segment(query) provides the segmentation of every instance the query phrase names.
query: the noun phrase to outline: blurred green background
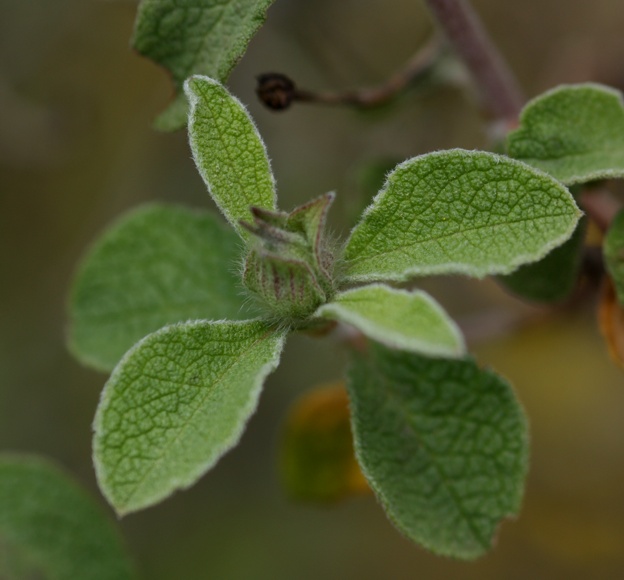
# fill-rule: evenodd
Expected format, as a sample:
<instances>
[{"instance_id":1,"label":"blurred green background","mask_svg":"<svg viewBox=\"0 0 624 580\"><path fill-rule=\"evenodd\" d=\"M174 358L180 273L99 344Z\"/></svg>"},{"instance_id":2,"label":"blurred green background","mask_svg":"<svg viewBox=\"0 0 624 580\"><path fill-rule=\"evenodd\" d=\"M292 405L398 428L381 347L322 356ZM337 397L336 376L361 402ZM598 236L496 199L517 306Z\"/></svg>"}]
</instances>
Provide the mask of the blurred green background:
<instances>
[{"instance_id":1,"label":"blurred green background","mask_svg":"<svg viewBox=\"0 0 624 580\"><path fill-rule=\"evenodd\" d=\"M549 316L513 332L487 332L509 318L536 313L505 294L492 282L437 279L422 284L471 329L478 358L512 380L532 423L532 460L524 507L517 521L504 523L495 550L475 563L461 563L432 556L399 536L370 496L323 508L291 503L280 488L275 466L282 418L298 395L314 385L339 378L345 359L334 343L296 337L288 343L280 369L269 380L260 406L240 444L191 490L178 494L157 507L125 518L119 525L145 579L303 580L443 578L447 579L624 578L624 380L609 360L596 327L593 297L566 314ZM117 0L0 0L0 449L40 453L58 461L98 497L90 456L91 422L105 376L80 367L65 351L66 297L75 266L87 246L113 217L144 201L158 199L205 207L212 205L191 160L185 133L159 134L149 124L167 102L171 90L166 73L128 48L137 2ZM346 232L369 195L361 180L371 163L400 160L435 149L484 147L488 141L473 99L454 87L411 92L393 106L367 115L344 109L301 106L279 115L259 106L254 95L255 75L272 70L287 73L305 87L320 89L350 88L378 83L403 64L432 31L423 3L404 0L276 0L267 21L230 79L230 88L248 106L265 139L277 179L282 207L286 209L328 190L339 191L331 225L337 233ZM624 3L620 0L526 0L522 2L475 0L474 4L530 97L560 82L595 80L618 85L624 82Z\"/></svg>"}]
</instances>

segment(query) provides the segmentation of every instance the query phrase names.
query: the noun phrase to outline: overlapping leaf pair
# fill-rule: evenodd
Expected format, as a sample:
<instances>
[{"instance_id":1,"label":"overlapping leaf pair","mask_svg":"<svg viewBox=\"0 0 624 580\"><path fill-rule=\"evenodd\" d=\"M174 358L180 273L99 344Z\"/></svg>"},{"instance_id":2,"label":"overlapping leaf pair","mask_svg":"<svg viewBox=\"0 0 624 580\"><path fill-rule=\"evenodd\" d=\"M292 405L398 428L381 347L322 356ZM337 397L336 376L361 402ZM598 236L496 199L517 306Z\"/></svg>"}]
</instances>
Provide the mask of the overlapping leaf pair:
<instances>
[{"instance_id":1,"label":"overlapping leaf pair","mask_svg":"<svg viewBox=\"0 0 624 580\"><path fill-rule=\"evenodd\" d=\"M84 264L73 293L72 346L78 356L102 369L116 365L104 390L95 421L94 458L100 487L120 515L157 503L177 489L190 486L238 441L255 407L265 378L276 367L287 333L329 320L349 324L373 341L367 354L354 354L348 383L357 458L369 483L393 521L409 537L436 552L469 559L487 550L499 521L519 508L528 458L525 417L508 384L492 372L480 370L466 354L461 332L438 304L424 292L399 290L378 282L405 281L418 274L455 273L478 276L509 273L524 263L538 260L571 236L581 215L568 191L553 178L520 162L495 154L457 150L428 154L404 162L395 169L342 248L335 252L323 235L325 216L334 196L328 194L289 213L277 210L274 182L263 143L243 106L219 83L206 77L191 77L185 86L191 105L189 132L194 159L211 195L237 234L225 230L211 215L155 205L136 212L109 231ZM230 270L242 240L245 254L242 283ZM261 303L260 317L243 301L251 294Z\"/></svg>"},{"instance_id":2,"label":"overlapping leaf pair","mask_svg":"<svg viewBox=\"0 0 624 580\"><path fill-rule=\"evenodd\" d=\"M509 154L549 173L564 183L579 188L588 182L624 177L624 105L621 92L605 86L589 83L580 85L560 86L534 99L523 111L520 127L508 136ZM584 227L583 220L570 240L537 263L524 266L504 280L507 285L522 296L539 302L552 302L566 297L572 291L578 278ZM600 325L610 353L617 364L624 367L624 214L621 209L617 215L604 215L602 227L607 229L603 245L603 252L607 273L599 314ZM615 198L610 198L608 212L614 214L622 204Z\"/></svg>"}]
</instances>

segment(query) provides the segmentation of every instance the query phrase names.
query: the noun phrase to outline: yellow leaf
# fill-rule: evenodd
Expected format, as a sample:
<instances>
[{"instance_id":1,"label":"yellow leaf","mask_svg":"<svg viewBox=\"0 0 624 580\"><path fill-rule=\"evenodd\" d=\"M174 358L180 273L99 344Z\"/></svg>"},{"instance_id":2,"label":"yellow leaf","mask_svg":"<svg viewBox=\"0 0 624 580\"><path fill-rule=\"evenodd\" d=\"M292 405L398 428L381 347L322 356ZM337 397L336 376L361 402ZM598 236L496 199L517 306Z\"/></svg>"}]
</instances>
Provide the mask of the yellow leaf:
<instances>
[{"instance_id":1,"label":"yellow leaf","mask_svg":"<svg viewBox=\"0 0 624 580\"><path fill-rule=\"evenodd\" d=\"M327 502L336 501L352 495L357 495L371 492L356 460L354 453L347 393L343 382L337 382L315 388L302 396L293 406L286 421L281 448L280 466L283 483L290 495L297 499L309 501Z\"/></svg>"},{"instance_id":2,"label":"yellow leaf","mask_svg":"<svg viewBox=\"0 0 624 580\"><path fill-rule=\"evenodd\" d=\"M599 306L598 315L600 328L607 345L610 356L617 365L624 369L624 309L617 299L614 285L611 279L607 277L603 286L602 294Z\"/></svg>"}]
</instances>

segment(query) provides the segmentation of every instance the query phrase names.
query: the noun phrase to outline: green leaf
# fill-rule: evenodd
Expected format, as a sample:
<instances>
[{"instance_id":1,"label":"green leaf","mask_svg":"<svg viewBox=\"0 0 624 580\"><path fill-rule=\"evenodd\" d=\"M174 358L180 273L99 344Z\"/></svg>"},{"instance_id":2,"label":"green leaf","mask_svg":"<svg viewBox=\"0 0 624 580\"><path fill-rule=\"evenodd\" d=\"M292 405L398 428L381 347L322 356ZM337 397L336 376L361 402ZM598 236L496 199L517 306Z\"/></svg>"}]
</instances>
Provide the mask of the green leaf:
<instances>
[{"instance_id":1,"label":"green leaf","mask_svg":"<svg viewBox=\"0 0 624 580\"><path fill-rule=\"evenodd\" d=\"M177 490L189 487L216 463L220 457L237 443L249 418L255 410L264 379L277 366L285 333L275 331L261 321L227 322L195 321L166 327L146 337L127 353L116 368L104 389L94 423L94 459L99 485L106 497L120 515L155 504Z\"/></svg>"},{"instance_id":2,"label":"green leaf","mask_svg":"<svg viewBox=\"0 0 624 580\"><path fill-rule=\"evenodd\" d=\"M439 305L428 295L421 291L411 292L395 289L379 284L375 284L350 290L337 295L332 302L321 306L315 315L351 324L372 339L396 348L429 355L455 357L465 354L465 346L460 330Z\"/></svg>"},{"instance_id":3,"label":"green leaf","mask_svg":"<svg viewBox=\"0 0 624 580\"><path fill-rule=\"evenodd\" d=\"M39 458L4 454L0 458L0 546L8 550L8 557L0 562L0 578L42 578L58 580L88 579L93 580L122 580L136 577L117 530L98 504L82 489L55 466Z\"/></svg>"},{"instance_id":4,"label":"green leaf","mask_svg":"<svg viewBox=\"0 0 624 580\"><path fill-rule=\"evenodd\" d=\"M275 184L264 144L251 118L241 103L216 81L207 77L196 76L187 80L184 86L191 105L189 120L189 137L195 163L216 204L241 236L246 238L248 234L239 224L239 220L252 221L251 206L274 210L276 203Z\"/></svg>"},{"instance_id":5,"label":"green leaf","mask_svg":"<svg viewBox=\"0 0 624 580\"><path fill-rule=\"evenodd\" d=\"M523 412L508 383L492 372L480 370L471 359L461 360L433 359L374 345L368 353L356 355L350 371L348 387L351 403L356 454L364 473L391 520L407 537L438 554L466 559L477 558L489 549L500 520L519 511L528 459L527 425Z\"/></svg>"},{"instance_id":6,"label":"green leaf","mask_svg":"<svg viewBox=\"0 0 624 580\"><path fill-rule=\"evenodd\" d=\"M138 10L132 44L140 53L166 68L170 72L178 96L157 121L157 126L163 130L175 130L183 127L187 119L187 104L181 89L186 78L194 74L203 74L225 82L234 66L243 55L252 37L266 19L266 12L274 0L142 0Z\"/></svg>"},{"instance_id":7,"label":"green leaf","mask_svg":"<svg viewBox=\"0 0 624 580\"><path fill-rule=\"evenodd\" d=\"M624 177L624 111L621 92L596 84L582 84L558 87L532 100L524 109L521 115L519 128L508 135L507 146L509 155L545 171L568 185L605 178Z\"/></svg>"},{"instance_id":8,"label":"green leaf","mask_svg":"<svg viewBox=\"0 0 624 580\"><path fill-rule=\"evenodd\" d=\"M240 239L213 214L167 205L149 205L138 209L124 216L108 230L92 249L82 264L73 286L70 307L71 322L69 343L72 351L82 361L98 369L110 371L129 348L143 337L167 324L193 319L237 319L245 317L240 280L234 271L236 262L240 260Z\"/></svg>"},{"instance_id":9,"label":"green leaf","mask_svg":"<svg viewBox=\"0 0 624 580\"><path fill-rule=\"evenodd\" d=\"M317 269L322 272L329 278L328 270L331 268L329 255L324 234L327 214L335 198L335 193L329 192L295 209L288 215L287 226L291 231L299 231L304 234L309 246L313 251Z\"/></svg>"},{"instance_id":10,"label":"green leaf","mask_svg":"<svg viewBox=\"0 0 624 580\"><path fill-rule=\"evenodd\" d=\"M553 178L522 163L496 154L475 151L449 150L419 156L401 164L389 175L386 183L353 231L345 249L345 272L347 281L393 280L402 281L416 275L460 273L480 277L490 274L510 273L522 264L538 260L570 237L581 214L569 192Z\"/></svg>"},{"instance_id":11,"label":"green leaf","mask_svg":"<svg viewBox=\"0 0 624 580\"><path fill-rule=\"evenodd\" d=\"M501 282L510 290L519 296L528 300L541 303L552 303L560 301L568 297L575 287L578 280L586 221L583 217L579 222L571 238L548 254L540 261L522 266L511 274L500 278Z\"/></svg>"},{"instance_id":12,"label":"green leaf","mask_svg":"<svg viewBox=\"0 0 624 580\"><path fill-rule=\"evenodd\" d=\"M613 281L618 299L621 305L624 305L624 210L621 210L612 221L604 241L603 250L606 266Z\"/></svg>"}]
</instances>

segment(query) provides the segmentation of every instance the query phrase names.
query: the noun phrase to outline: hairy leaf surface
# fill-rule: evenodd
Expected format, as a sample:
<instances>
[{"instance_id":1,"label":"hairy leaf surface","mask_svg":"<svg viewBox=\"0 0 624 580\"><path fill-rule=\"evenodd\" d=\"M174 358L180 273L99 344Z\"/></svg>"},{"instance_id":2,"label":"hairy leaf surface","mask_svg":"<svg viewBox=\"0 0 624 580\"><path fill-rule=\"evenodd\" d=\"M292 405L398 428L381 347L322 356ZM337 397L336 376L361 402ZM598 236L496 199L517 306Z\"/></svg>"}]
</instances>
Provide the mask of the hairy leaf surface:
<instances>
[{"instance_id":1,"label":"hairy leaf surface","mask_svg":"<svg viewBox=\"0 0 624 580\"><path fill-rule=\"evenodd\" d=\"M520 127L509 134L507 144L509 155L545 171L566 184L582 183L603 178L624 177L624 109L621 92L596 84L583 84L558 87L532 100L524 109L520 118Z\"/></svg>"},{"instance_id":2,"label":"hairy leaf surface","mask_svg":"<svg viewBox=\"0 0 624 580\"><path fill-rule=\"evenodd\" d=\"M465 559L477 558L489 549L500 520L518 512L522 496L528 456L527 427L523 412L507 382L492 372L480 370L472 360L433 359L374 345L368 353L356 355L350 370L348 386L351 402L356 454L364 473L390 518L405 535L435 553Z\"/></svg>"},{"instance_id":3,"label":"hairy leaf surface","mask_svg":"<svg viewBox=\"0 0 624 580\"><path fill-rule=\"evenodd\" d=\"M317 316L337 320L353 325L369 338L396 348L431 355L454 357L462 355L465 351L463 338L457 325L431 297L422 291L411 292L395 289L379 284L374 284L340 293L329 303L322 306L317 312Z\"/></svg>"},{"instance_id":4,"label":"hairy leaf surface","mask_svg":"<svg viewBox=\"0 0 624 580\"><path fill-rule=\"evenodd\" d=\"M346 279L351 281L388 280L403 281L413 276L441 273L458 273L480 277L490 274L510 273L522 264L536 261L570 237L581 214L569 192L553 178L520 162L492 153L458 150L448 150L424 155L408 160L397 167L353 231L345 249Z\"/></svg>"},{"instance_id":5,"label":"hairy leaf surface","mask_svg":"<svg viewBox=\"0 0 624 580\"><path fill-rule=\"evenodd\" d=\"M285 336L260 321L230 322L195 321L166 327L140 341L119 363L105 387L94 423L94 458L99 485L109 501L120 515L155 504L178 489L187 488L213 466L222 455L237 443L250 416L255 410L264 379L277 365Z\"/></svg>"},{"instance_id":6,"label":"hairy leaf surface","mask_svg":"<svg viewBox=\"0 0 624 580\"><path fill-rule=\"evenodd\" d=\"M0 458L0 564L0 578L46 578L58 580L88 579L95 580L124 580L136 577L134 571L115 526L94 499L55 466L37 457L2 454Z\"/></svg>"},{"instance_id":7,"label":"hairy leaf surface","mask_svg":"<svg viewBox=\"0 0 624 580\"><path fill-rule=\"evenodd\" d=\"M207 77L194 76L185 83L185 90L191 105L189 117L189 139L195 163L215 202L227 219L243 238L249 235L239 224L240 220L252 221L251 206L274 210L276 203L276 196L273 176L263 142L251 118L241 103L216 81Z\"/></svg>"},{"instance_id":8,"label":"hairy leaf surface","mask_svg":"<svg viewBox=\"0 0 624 580\"><path fill-rule=\"evenodd\" d=\"M103 235L84 260L73 287L70 305L70 348L80 360L100 370L111 370L129 348L146 335L168 324L193 319L239 319L244 317L242 290L233 266L239 260L240 240L216 215L175 206L149 205L138 209L124 216Z\"/></svg>"},{"instance_id":9,"label":"hairy leaf surface","mask_svg":"<svg viewBox=\"0 0 624 580\"><path fill-rule=\"evenodd\" d=\"M186 78L195 74L203 74L225 82L230 72L244 53L252 37L265 21L267 11L274 0L142 0L138 10L132 44L140 53L166 68L171 74L177 95L171 106L157 119L157 127L164 130L175 130L183 127L187 120L187 104L182 91L182 85Z\"/></svg>"}]
</instances>

